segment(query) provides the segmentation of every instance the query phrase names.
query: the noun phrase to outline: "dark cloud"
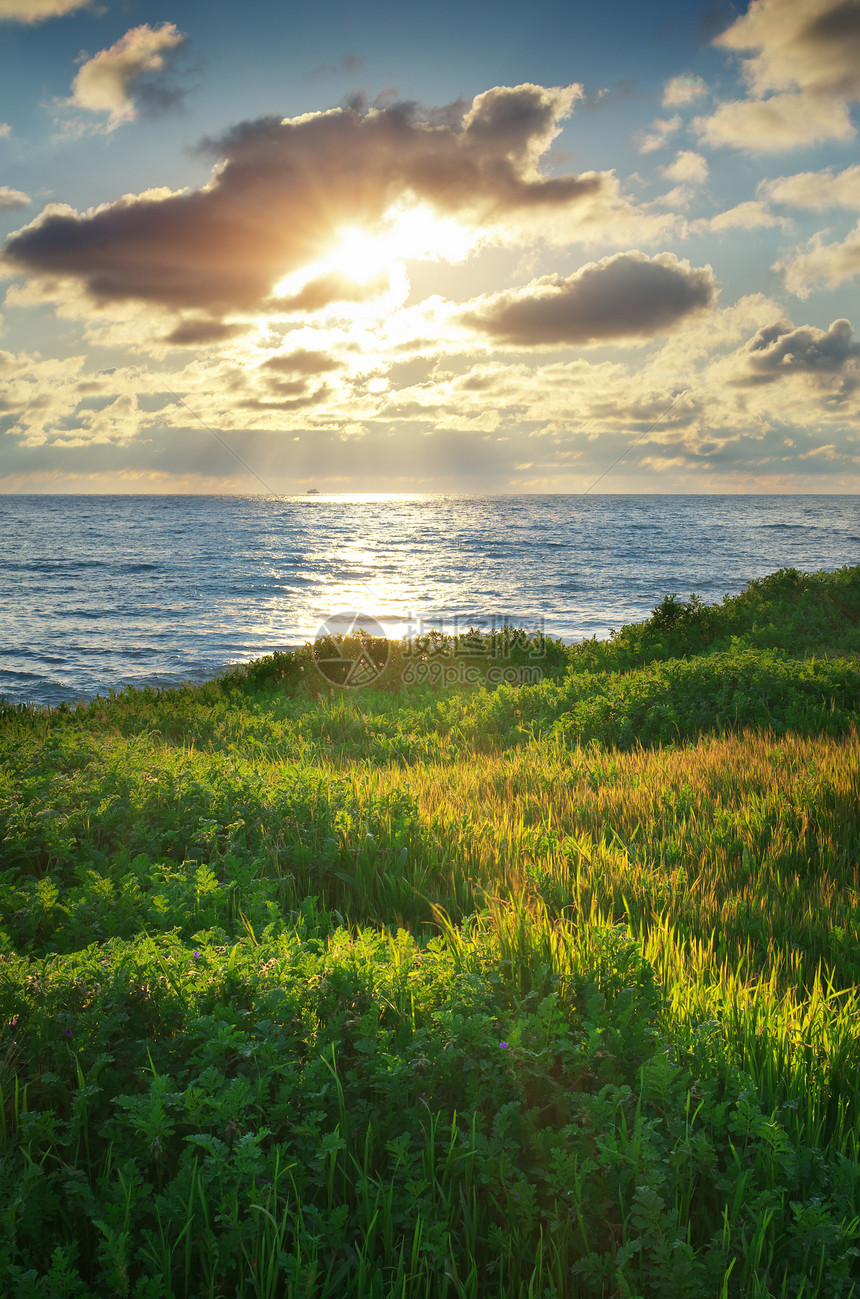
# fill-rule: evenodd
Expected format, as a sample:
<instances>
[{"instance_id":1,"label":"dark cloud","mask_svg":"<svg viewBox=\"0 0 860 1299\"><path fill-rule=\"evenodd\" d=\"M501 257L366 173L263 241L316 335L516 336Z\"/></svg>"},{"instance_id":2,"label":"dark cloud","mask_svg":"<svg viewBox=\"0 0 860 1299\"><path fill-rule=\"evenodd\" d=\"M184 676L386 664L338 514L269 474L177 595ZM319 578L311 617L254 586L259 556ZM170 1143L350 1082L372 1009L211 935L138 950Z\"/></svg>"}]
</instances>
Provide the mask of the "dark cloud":
<instances>
[{"instance_id":1,"label":"dark cloud","mask_svg":"<svg viewBox=\"0 0 860 1299\"><path fill-rule=\"evenodd\" d=\"M247 326L233 325L211 320L184 320L165 336L164 341L177 346L198 346L225 341L247 331Z\"/></svg>"},{"instance_id":2,"label":"dark cloud","mask_svg":"<svg viewBox=\"0 0 860 1299\"><path fill-rule=\"evenodd\" d=\"M580 345L618 339L648 338L669 330L693 312L712 306L717 288L711 267L695 268L666 252L651 258L637 251L618 254L588 265L565 280L555 276L540 278L523 290L497 294L463 315L464 322L506 343L519 347Z\"/></svg>"},{"instance_id":3,"label":"dark cloud","mask_svg":"<svg viewBox=\"0 0 860 1299\"><path fill-rule=\"evenodd\" d=\"M274 281L322 256L342 223L375 225L394 201L405 198L428 203L438 210L479 224L537 207L561 209L601 190L607 182L598 175L541 175L537 167L581 91L577 86L554 90L528 84L514 88L497 87L478 96L456 125L434 122L413 107L400 105L372 111L334 110L283 121L274 117L241 124L219 140L203 143L221 159L210 184L197 191L129 196L83 216L51 208L5 242L4 269L44 277L75 277L98 304L129 300L215 312L259 308L268 300Z\"/></svg>"},{"instance_id":4,"label":"dark cloud","mask_svg":"<svg viewBox=\"0 0 860 1299\"><path fill-rule=\"evenodd\" d=\"M860 41L860 6L856 0L844 0L818 14L811 20L802 33L803 38L811 42L821 42L827 44L849 40Z\"/></svg>"},{"instance_id":5,"label":"dark cloud","mask_svg":"<svg viewBox=\"0 0 860 1299\"><path fill-rule=\"evenodd\" d=\"M429 107L412 100L403 100L396 85L383 88L372 97L365 90L357 90L344 97L339 106L364 116L370 111L396 111L409 120L418 120L430 126L446 126L458 131L473 102L461 97L446 105Z\"/></svg>"},{"instance_id":6,"label":"dark cloud","mask_svg":"<svg viewBox=\"0 0 860 1299\"><path fill-rule=\"evenodd\" d=\"M267 386L269 393L277 394L282 398L302 396L309 393L309 385L306 377L292 380L271 380Z\"/></svg>"},{"instance_id":7,"label":"dark cloud","mask_svg":"<svg viewBox=\"0 0 860 1299\"><path fill-rule=\"evenodd\" d=\"M860 354L860 343L853 341L853 327L847 319L835 320L826 331L810 326L795 326L789 319L783 319L758 331L738 355L745 373L733 381L733 386L752 387L773 383L791 375L804 374L829 378L842 375L846 392L852 391L860 381L860 369L857 365Z\"/></svg>"},{"instance_id":8,"label":"dark cloud","mask_svg":"<svg viewBox=\"0 0 860 1299\"><path fill-rule=\"evenodd\" d=\"M263 363L260 369L284 374L315 375L342 368L342 363L324 352L304 349L297 349L291 353L279 354L270 358Z\"/></svg>"},{"instance_id":9,"label":"dark cloud","mask_svg":"<svg viewBox=\"0 0 860 1299\"><path fill-rule=\"evenodd\" d=\"M474 391L489 391L498 385L498 376L497 372L485 373L478 372L470 374L458 381L457 387L463 391L469 392Z\"/></svg>"},{"instance_id":10,"label":"dark cloud","mask_svg":"<svg viewBox=\"0 0 860 1299\"><path fill-rule=\"evenodd\" d=\"M275 390L282 390L283 400L271 401L254 398L245 399L238 404L243 408L260 412L279 410L286 412L304 409L318 405L328 396L329 390L325 384L311 392L307 391L307 384L303 381L296 381L292 383L277 383L271 386ZM297 394L291 398L289 394Z\"/></svg>"}]
</instances>

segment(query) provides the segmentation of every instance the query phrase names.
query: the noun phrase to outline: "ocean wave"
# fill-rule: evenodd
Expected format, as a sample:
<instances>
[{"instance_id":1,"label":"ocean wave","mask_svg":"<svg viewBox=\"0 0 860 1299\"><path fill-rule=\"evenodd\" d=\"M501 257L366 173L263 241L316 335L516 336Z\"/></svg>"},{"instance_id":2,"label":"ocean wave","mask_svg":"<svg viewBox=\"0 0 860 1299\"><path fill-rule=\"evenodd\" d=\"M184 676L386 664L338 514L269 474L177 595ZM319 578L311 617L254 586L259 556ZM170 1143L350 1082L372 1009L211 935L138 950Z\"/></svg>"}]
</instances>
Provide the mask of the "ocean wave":
<instances>
[{"instance_id":1,"label":"ocean wave","mask_svg":"<svg viewBox=\"0 0 860 1299\"><path fill-rule=\"evenodd\" d=\"M375 611L383 625L499 626L503 620L534 628L542 619L548 633L573 642L647 617L668 591L716 600L781 567L832 568L858 563L858 498L829 498L812 517L809 498L564 496L481 497L465 495L372 500L299 498L288 505L247 498L116 498L115 509L89 498L4 498L0 519L0 550L9 555L0 605L6 675L0 670L0 692L51 704L121 687L124 682L168 684L214 676L225 662L252 658L308 640L307 631L341 608ZM58 557L58 537L68 552Z\"/></svg>"}]
</instances>

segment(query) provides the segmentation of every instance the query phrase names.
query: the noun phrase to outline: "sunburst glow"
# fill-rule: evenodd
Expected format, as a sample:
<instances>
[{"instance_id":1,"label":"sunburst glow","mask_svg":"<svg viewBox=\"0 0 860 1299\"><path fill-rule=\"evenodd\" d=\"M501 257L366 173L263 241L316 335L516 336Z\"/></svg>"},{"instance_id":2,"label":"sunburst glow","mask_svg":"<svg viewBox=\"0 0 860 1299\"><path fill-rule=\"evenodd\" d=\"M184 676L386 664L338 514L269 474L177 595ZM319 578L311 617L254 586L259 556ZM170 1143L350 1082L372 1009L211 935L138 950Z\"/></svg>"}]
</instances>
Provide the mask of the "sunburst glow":
<instances>
[{"instance_id":1,"label":"sunburst glow","mask_svg":"<svg viewBox=\"0 0 860 1299\"><path fill-rule=\"evenodd\" d=\"M405 265L410 261L435 261L458 262L465 259L475 242L475 235L450 218L441 217L428 206L396 205L389 209L376 229L353 225L342 226L337 229L329 252L317 262L283 278L274 288L275 295L286 298L299 293L310 282L334 274L361 286L368 286L369 293L358 302L338 301L338 313L356 320L384 316L405 302L409 292L409 281Z\"/></svg>"},{"instance_id":2,"label":"sunburst glow","mask_svg":"<svg viewBox=\"0 0 860 1299\"><path fill-rule=\"evenodd\" d=\"M477 241L476 231L468 230L452 218L442 217L426 206L416 207L393 208L388 215L390 226L385 238L389 245L396 249L397 255L405 259L434 260L457 262L464 260Z\"/></svg>"},{"instance_id":3,"label":"sunburst glow","mask_svg":"<svg viewBox=\"0 0 860 1299\"><path fill-rule=\"evenodd\" d=\"M351 226L339 229L335 246L327 261L342 273L362 284L380 273L389 272L394 264L411 260L433 260L457 262L466 258L475 236L451 218L441 217L427 206L397 206L387 212L378 231Z\"/></svg>"},{"instance_id":4,"label":"sunburst glow","mask_svg":"<svg viewBox=\"0 0 860 1299\"><path fill-rule=\"evenodd\" d=\"M358 227L347 227L340 230L336 244L331 254L325 259L328 267L339 272L359 284L364 284L384 274L390 274L394 263L398 260L385 237L375 235Z\"/></svg>"}]
</instances>

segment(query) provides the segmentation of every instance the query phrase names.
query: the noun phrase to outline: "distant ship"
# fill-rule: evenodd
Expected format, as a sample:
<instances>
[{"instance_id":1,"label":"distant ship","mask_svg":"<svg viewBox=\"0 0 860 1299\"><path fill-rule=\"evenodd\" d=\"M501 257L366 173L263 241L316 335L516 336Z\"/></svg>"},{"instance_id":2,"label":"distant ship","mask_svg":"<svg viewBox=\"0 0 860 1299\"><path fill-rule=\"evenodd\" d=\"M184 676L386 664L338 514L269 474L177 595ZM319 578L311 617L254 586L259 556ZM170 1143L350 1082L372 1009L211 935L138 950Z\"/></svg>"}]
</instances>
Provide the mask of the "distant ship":
<instances>
[{"instance_id":1,"label":"distant ship","mask_svg":"<svg viewBox=\"0 0 860 1299\"><path fill-rule=\"evenodd\" d=\"M320 494L318 489L314 487L308 488L306 494L311 495L318 495Z\"/></svg>"}]
</instances>

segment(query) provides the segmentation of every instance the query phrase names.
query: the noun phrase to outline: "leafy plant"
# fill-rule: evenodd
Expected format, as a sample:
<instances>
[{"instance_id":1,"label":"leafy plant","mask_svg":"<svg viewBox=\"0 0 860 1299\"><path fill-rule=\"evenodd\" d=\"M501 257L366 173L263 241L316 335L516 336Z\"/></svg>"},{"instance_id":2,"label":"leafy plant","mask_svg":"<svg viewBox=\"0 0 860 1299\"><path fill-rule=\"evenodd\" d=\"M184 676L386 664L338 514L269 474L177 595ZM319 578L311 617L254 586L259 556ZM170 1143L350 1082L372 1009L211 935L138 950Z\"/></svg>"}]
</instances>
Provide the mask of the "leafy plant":
<instances>
[{"instance_id":1,"label":"leafy plant","mask_svg":"<svg viewBox=\"0 0 860 1299\"><path fill-rule=\"evenodd\" d=\"M262 660L197 688L126 691L75 709L3 708L0 724L0 1292L15 1299L106 1294L151 1299L233 1296L543 1296L848 1299L860 1297L860 1017L858 635L860 568L829 574L774 573L716 607L667 595L646 624L573 648L515 631L388 646L385 672L366 690L335 689L314 667L314 647ZM541 674L493 682L488 666L532 667ZM402 674L414 662L457 669L409 682ZM482 671L457 685L462 665L478 661Z\"/></svg>"}]
</instances>

